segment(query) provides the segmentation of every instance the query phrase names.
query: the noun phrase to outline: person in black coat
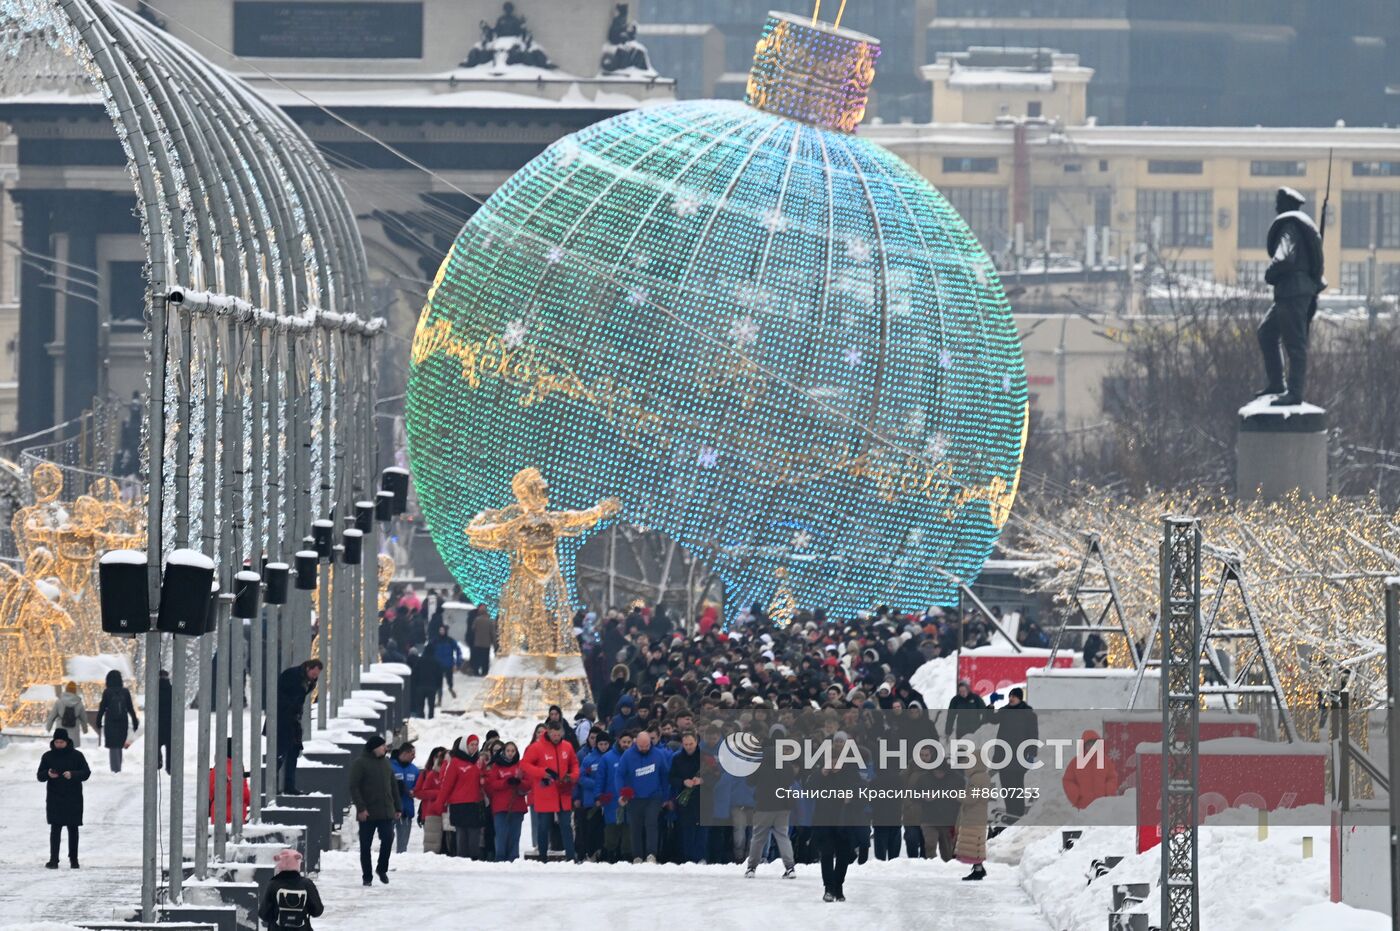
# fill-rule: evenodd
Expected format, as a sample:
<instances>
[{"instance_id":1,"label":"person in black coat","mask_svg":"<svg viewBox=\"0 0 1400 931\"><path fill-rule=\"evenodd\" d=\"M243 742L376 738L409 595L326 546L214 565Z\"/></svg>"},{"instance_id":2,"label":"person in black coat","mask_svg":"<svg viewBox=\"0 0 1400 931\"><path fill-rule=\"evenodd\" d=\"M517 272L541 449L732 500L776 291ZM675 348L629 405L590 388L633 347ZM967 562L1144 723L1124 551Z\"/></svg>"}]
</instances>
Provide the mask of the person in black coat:
<instances>
[{"instance_id":1,"label":"person in black coat","mask_svg":"<svg viewBox=\"0 0 1400 931\"><path fill-rule=\"evenodd\" d=\"M171 715L172 689L169 672L165 670L160 670L159 675L158 700L158 726L157 730L161 761L166 773L170 774Z\"/></svg>"},{"instance_id":2,"label":"person in black coat","mask_svg":"<svg viewBox=\"0 0 1400 931\"><path fill-rule=\"evenodd\" d=\"M124 685L121 675L117 670L109 670L106 676L106 685L96 713L96 729L103 744L108 748L111 772L121 772L124 748L128 745L129 731L139 730L139 721L130 692Z\"/></svg>"},{"instance_id":3,"label":"person in black coat","mask_svg":"<svg viewBox=\"0 0 1400 931\"><path fill-rule=\"evenodd\" d=\"M960 737L973 732L987 720L986 703L980 695L971 689L971 682L967 679L960 679L955 696L949 701L948 730L951 737Z\"/></svg>"},{"instance_id":4,"label":"person in black coat","mask_svg":"<svg viewBox=\"0 0 1400 931\"><path fill-rule=\"evenodd\" d=\"M859 810L860 804L855 794L861 783L861 775L853 765L814 771L807 780L808 788L824 794L814 801L812 836L819 853L824 890L823 902L844 901L844 880L849 866L855 859L862 829L848 823L850 812ZM849 738L843 731L832 736L832 763L841 761L842 747Z\"/></svg>"},{"instance_id":5,"label":"person in black coat","mask_svg":"<svg viewBox=\"0 0 1400 931\"><path fill-rule=\"evenodd\" d=\"M278 853L273 859L277 869L265 888L258 916L272 929L299 929L313 931L309 919L321 916L325 910L315 883L300 872L302 857L296 850L288 848Z\"/></svg>"},{"instance_id":6,"label":"person in black coat","mask_svg":"<svg viewBox=\"0 0 1400 931\"><path fill-rule=\"evenodd\" d=\"M420 652L416 646L409 649L408 662L410 669L410 686L411 694L410 709L415 716L431 719L435 713L436 700L441 688L443 676L442 667L430 651L425 650Z\"/></svg>"},{"instance_id":7,"label":"person in black coat","mask_svg":"<svg viewBox=\"0 0 1400 931\"><path fill-rule=\"evenodd\" d=\"M47 822L50 826L50 858L46 865L50 869L57 869L61 834L64 827L68 828L68 854L71 869L78 869L79 828L82 824L83 808L83 794L82 783L90 777L90 769L84 755L72 746L67 730L59 727L54 733L49 750L41 757L37 772L38 781L46 783L46 810Z\"/></svg>"},{"instance_id":8,"label":"person in black coat","mask_svg":"<svg viewBox=\"0 0 1400 931\"><path fill-rule=\"evenodd\" d=\"M278 720L277 749L278 764L283 773L283 792L292 795L299 794L296 784L296 767L303 743L302 719L306 701L315 689L324 663L314 657L279 673L277 709Z\"/></svg>"},{"instance_id":9,"label":"person in black coat","mask_svg":"<svg viewBox=\"0 0 1400 931\"><path fill-rule=\"evenodd\" d=\"M1006 820L1012 823L1025 813L1024 783L1027 767L1022 764L1022 758L1034 763L1035 751L1033 747L1022 750L1024 743L1038 739L1038 719L1030 705L1024 701L1024 692L1020 687L1010 690L1007 704L995 713L998 739L1006 742L1014 752L1012 758L999 772L999 779L1002 789L1008 792L1006 799Z\"/></svg>"}]
</instances>

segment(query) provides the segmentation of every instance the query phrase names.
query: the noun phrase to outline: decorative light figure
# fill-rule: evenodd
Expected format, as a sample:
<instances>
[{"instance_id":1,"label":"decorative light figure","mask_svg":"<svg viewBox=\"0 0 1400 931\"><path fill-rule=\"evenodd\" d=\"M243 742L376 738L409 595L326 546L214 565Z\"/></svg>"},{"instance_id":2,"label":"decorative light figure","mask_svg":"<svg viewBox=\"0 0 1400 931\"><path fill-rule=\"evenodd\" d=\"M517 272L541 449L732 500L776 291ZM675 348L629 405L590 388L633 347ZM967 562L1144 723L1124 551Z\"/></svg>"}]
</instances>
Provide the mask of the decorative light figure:
<instances>
[{"instance_id":1,"label":"decorative light figure","mask_svg":"<svg viewBox=\"0 0 1400 931\"><path fill-rule=\"evenodd\" d=\"M769 603L780 566L798 602L847 614L883 602L912 607L953 603L956 589L931 564L967 580L976 577L1014 501L1026 428L1027 390L1019 340L992 264L960 217L928 183L896 155L850 134L862 119L879 46L870 36L773 13L758 44L746 102L701 101L640 108L561 139L514 175L466 224L437 275L415 335L407 403L410 455L421 505L440 551L470 601L492 601L507 577L506 558L473 550L462 531L478 512L501 506L512 475L530 465L547 474L559 505L575 508L618 493L625 519L664 532L705 559L724 577L729 608ZM574 540L559 551L565 578L571 578Z\"/></svg>"}]
</instances>

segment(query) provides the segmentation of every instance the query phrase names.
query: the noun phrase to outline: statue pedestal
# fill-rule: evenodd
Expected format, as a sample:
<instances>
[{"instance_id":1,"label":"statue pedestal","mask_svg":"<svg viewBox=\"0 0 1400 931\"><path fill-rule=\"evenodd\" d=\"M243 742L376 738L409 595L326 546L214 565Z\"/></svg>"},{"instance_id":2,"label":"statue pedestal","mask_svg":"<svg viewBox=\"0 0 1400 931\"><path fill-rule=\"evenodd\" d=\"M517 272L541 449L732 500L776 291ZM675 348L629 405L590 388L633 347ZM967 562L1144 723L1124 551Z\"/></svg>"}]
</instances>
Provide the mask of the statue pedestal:
<instances>
[{"instance_id":1,"label":"statue pedestal","mask_svg":"<svg viewBox=\"0 0 1400 931\"><path fill-rule=\"evenodd\" d=\"M590 700L590 689L580 654L534 654L520 653L497 658L492 665L483 694L482 711L506 718L536 717L542 720L551 705L559 704L568 718L584 701Z\"/></svg>"},{"instance_id":2,"label":"statue pedestal","mask_svg":"<svg viewBox=\"0 0 1400 931\"><path fill-rule=\"evenodd\" d=\"M1328 496L1326 410L1311 404L1280 407L1270 406L1271 397L1263 397L1241 408L1236 451L1236 495L1242 499L1278 500L1296 491L1302 496L1320 499Z\"/></svg>"}]
</instances>

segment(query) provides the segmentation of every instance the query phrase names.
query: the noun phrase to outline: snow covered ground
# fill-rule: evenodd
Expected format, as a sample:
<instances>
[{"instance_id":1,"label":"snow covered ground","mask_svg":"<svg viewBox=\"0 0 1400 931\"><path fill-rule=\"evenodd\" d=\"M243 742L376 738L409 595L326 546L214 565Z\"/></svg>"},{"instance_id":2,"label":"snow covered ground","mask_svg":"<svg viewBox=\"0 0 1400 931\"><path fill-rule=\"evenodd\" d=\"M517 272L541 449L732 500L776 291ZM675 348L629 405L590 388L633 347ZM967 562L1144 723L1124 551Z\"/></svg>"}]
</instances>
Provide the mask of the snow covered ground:
<instances>
[{"instance_id":1,"label":"snow covered ground","mask_svg":"<svg viewBox=\"0 0 1400 931\"><path fill-rule=\"evenodd\" d=\"M333 929L364 922L427 929L528 924L557 929L651 929L663 921L669 931L722 928L809 929L838 923L889 929L950 927L972 931L1102 931L1113 883L1157 880L1157 852L1135 855L1132 827L1088 827L1072 851L1061 852L1059 829L1018 826L991 841L987 880L978 884L961 882L966 866L925 860L852 865L844 904L823 904L818 865L799 865L796 881L782 881L773 865L760 870L757 880L743 880L740 866L472 863L414 852L392 858L389 886L362 887L354 850L327 853L318 880L329 910L317 927ZM113 907L127 907L139 899L142 743L137 739L120 774L107 772L106 753L88 740L83 748L95 773L87 784L81 872L45 870L44 788L34 774L46 741L16 741L0 751L0 789L7 803L0 824L0 927L16 931L69 931L74 921L111 917ZM1385 916L1328 903L1328 837L1323 830L1275 827L1262 843L1251 820L1243 827L1210 826L1201 831L1203 929L1207 931L1382 931L1390 926ZM527 740L534 722L505 722L462 711L471 705L481 681L458 676L457 694L435 720L409 722L422 759L432 747L495 727L508 739ZM1090 860L1107 855L1125 856L1115 871L1091 884L1085 880ZM1302 836L1314 836L1314 856L1302 859ZM956 674L942 666L920 671L941 680ZM1156 895L1142 907L1156 916ZM409 848L421 849L417 827ZM194 808L191 781L185 810ZM1131 804L1116 798L1100 805Z\"/></svg>"}]
</instances>

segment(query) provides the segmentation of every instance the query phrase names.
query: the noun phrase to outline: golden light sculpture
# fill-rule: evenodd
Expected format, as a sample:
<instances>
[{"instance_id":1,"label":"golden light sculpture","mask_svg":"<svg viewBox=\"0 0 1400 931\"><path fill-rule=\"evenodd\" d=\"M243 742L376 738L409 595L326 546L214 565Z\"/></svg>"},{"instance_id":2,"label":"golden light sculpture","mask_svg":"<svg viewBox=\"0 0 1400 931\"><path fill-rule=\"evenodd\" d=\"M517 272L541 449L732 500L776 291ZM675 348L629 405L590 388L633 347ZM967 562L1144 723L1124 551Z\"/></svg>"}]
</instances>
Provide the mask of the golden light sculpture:
<instances>
[{"instance_id":1,"label":"golden light sculpture","mask_svg":"<svg viewBox=\"0 0 1400 931\"><path fill-rule=\"evenodd\" d=\"M548 511L548 486L540 471L532 467L519 470L510 483L517 502L504 508L485 510L472 519L465 532L473 548L509 553L509 576L499 598L497 658L483 698L483 710L509 718L542 713L553 703L570 710L589 698L589 688L573 627L569 590L561 572L556 549L558 539L581 535L621 510L618 498L606 498L591 509L576 511Z\"/></svg>"},{"instance_id":2,"label":"golden light sculpture","mask_svg":"<svg viewBox=\"0 0 1400 931\"><path fill-rule=\"evenodd\" d=\"M109 550L145 547L144 517L139 503L124 501L116 481L101 476L93 481L88 491L71 502L63 502L64 474L54 463L39 462L28 476L35 502L17 510L11 524L23 571L5 565L0 573L0 638L15 645L0 652L0 726L37 725L48 711L48 698L25 700L20 697L34 686L57 685L66 677L66 660L71 656L132 655L136 641L107 635L101 630L100 607L92 577L99 557ZM94 707L103 684L83 681L80 685L86 706Z\"/></svg>"},{"instance_id":3,"label":"golden light sculpture","mask_svg":"<svg viewBox=\"0 0 1400 931\"><path fill-rule=\"evenodd\" d=\"M778 583L776 592L767 612L770 621L779 629L788 627L794 618L797 608L797 603L795 595L789 583L786 567L779 567L775 572Z\"/></svg>"},{"instance_id":4,"label":"golden light sculpture","mask_svg":"<svg viewBox=\"0 0 1400 931\"><path fill-rule=\"evenodd\" d=\"M381 553L378 557L377 564L377 581L378 587L377 600L378 610L382 612L386 609L389 595L389 589L396 572L396 565L394 561L389 555Z\"/></svg>"},{"instance_id":5,"label":"golden light sculpture","mask_svg":"<svg viewBox=\"0 0 1400 931\"><path fill-rule=\"evenodd\" d=\"M1082 554L1082 542L1063 528L1097 532L1111 561L1128 624L1135 639L1148 637L1158 605L1158 552L1163 514L1190 514L1201 518L1205 545L1202 569L1202 590L1213 589L1220 564L1210 556L1213 550L1238 553L1242 574L1274 655L1285 695L1305 740L1317 734L1318 715L1301 713L1304 708L1315 708L1317 692L1333 687L1337 672L1350 669L1351 703L1357 709L1379 708L1385 692L1383 578L1400 573L1400 513L1388 514L1374 499L1331 499L1319 502L1295 497L1273 502L1241 502L1221 496L1201 494L1156 494L1128 500L1093 487L1082 487L1055 501L1024 501L1018 538L1007 541L1007 556L1036 560L1048 568L1037 581L1041 589L1067 601ZM1236 599L1226 598L1216 624L1223 629L1245 626L1243 611ZM1109 663L1127 666L1126 647L1118 637ZM1090 588L1104 579L1085 579Z\"/></svg>"}]
</instances>

